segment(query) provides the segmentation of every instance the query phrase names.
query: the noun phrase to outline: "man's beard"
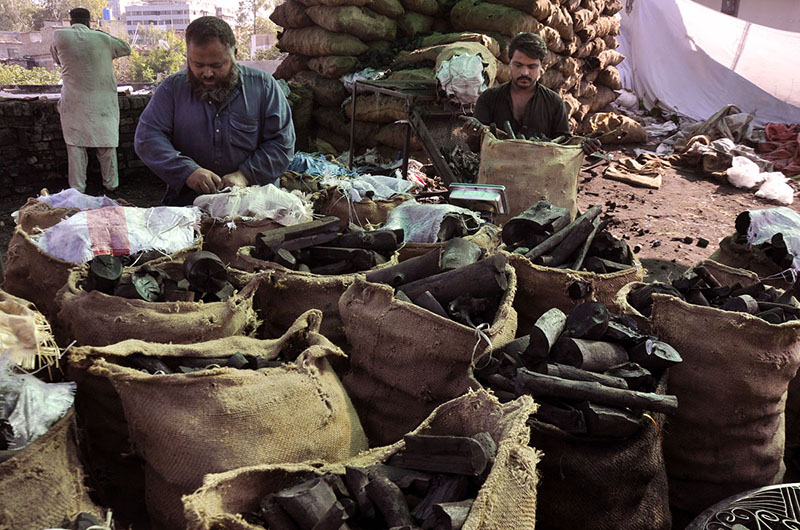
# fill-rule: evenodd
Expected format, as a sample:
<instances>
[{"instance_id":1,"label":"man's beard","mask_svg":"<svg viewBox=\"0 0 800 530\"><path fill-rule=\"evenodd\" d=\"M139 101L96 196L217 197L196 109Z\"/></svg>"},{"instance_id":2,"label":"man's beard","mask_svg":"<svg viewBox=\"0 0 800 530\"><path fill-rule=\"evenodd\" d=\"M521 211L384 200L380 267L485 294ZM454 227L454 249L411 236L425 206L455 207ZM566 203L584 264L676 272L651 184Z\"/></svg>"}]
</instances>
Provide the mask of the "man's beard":
<instances>
[{"instance_id":1,"label":"man's beard","mask_svg":"<svg viewBox=\"0 0 800 530\"><path fill-rule=\"evenodd\" d=\"M223 103L232 90L237 86L239 78L238 73L238 69L235 64L232 64L229 74L223 78L216 78L216 84L209 86L204 84L202 80L194 75L191 69L187 67L188 78L194 94L205 101L209 101L218 104Z\"/></svg>"}]
</instances>

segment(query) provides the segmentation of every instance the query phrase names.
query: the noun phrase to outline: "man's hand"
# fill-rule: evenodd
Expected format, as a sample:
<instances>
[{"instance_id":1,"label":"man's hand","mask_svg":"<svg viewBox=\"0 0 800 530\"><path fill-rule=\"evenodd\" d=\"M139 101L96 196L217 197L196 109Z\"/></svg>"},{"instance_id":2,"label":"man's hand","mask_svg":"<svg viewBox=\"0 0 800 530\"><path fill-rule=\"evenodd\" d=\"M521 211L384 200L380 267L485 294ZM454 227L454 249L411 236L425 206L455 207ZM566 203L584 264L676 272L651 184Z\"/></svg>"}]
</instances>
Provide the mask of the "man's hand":
<instances>
[{"instance_id":1,"label":"man's hand","mask_svg":"<svg viewBox=\"0 0 800 530\"><path fill-rule=\"evenodd\" d=\"M582 145L583 152L587 155L590 155L597 152L601 150L602 144L598 139L594 138L587 138L583 140Z\"/></svg>"},{"instance_id":2,"label":"man's hand","mask_svg":"<svg viewBox=\"0 0 800 530\"><path fill-rule=\"evenodd\" d=\"M242 187L246 187L250 184L244 174L240 171L236 171L225 175L222 179L222 188L238 186Z\"/></svg>"},{"instance_id":3,"label":"man's hand","mask_svg":"<svg viewBox=\"0 0 800 530\"><path fill-rule=\"evenodd\" d=\"M486 126L474 117L463 116L459 117L465 122L462 126L462 131L469 136L478 136L481 132Z\"/></svg>"},{"instance_id":4,"label":"man's hand","mask_svg":"<svg viewBox=\"0 0 800 530\"><path fill-rule=\"evenodd\" d=\"M203 168L199 168L190 174L186 181L187 186L198 194L210 194L215 193L221 188L222 180L218 175L211 171Z\"/></svg>"}]
</instances>

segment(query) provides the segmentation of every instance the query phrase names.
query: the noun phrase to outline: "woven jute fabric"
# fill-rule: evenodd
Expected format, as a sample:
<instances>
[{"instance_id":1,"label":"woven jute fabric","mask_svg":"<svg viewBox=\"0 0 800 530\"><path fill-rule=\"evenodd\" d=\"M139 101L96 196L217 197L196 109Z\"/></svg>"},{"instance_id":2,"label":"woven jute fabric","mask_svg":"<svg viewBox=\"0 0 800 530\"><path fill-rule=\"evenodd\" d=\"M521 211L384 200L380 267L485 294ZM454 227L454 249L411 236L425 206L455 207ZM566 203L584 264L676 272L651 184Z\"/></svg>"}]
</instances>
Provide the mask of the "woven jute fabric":
<instances>
[{"instance_id":1,"label":"woven jute fabric","mask_svg":"<svg viewBox=\"0 0 800 530\"><path fill-rule=\"evenodd\" d=\"M752 271L761 278L765 278L764 283L786 290L793 287L795 296L800 295L800 286L793 284L791 275L781 276L782 269L759 248L751 245L736 243L737 234L733 234L722 239L717 250L711 255L709 259L731 267Z\"/></svg>"},{"instance_id":2,"label":"woven jute fabric","mask_svg":"<svg viewBox=\"0 0 800 530\"><path fill-rule=\"evenodd\" d=\"M350 356L351 372L342 379L361 418L371 446L393 443L417 425L441 403L459 396L477 384L470 376L470 367L488 348L501 346L513 340L517 327L517 317L512 305L516 291L516 280L512 267L506 266L508 285L492 324L488 329L480 331L437 315L418 306L394 299L392 287L358 280L342 295L339 305L348 341L351 345Z\"/></svg>"},{"instance_id":3,"label":"woven jute fabric","mask_svg":"<svg viewBox=\"0 0 800 530\"><path fill-rule=\"evenodd\" d=\"M90 373L89 368L99 359L118 364L125 364L127 359L133 355L164 359L180 357L209 358L227 356L239 352L247 356L272 357L288 345L306 343L307 333L319 331L319 314L311 312L287 328L278 339L262 340L250 337L237 336L186 345L154 343L131 339L103 347L86 346L70 349L67 355L67 374L70 380L77 382L76 407L81 436L81 443L88 472L101 503L114 509L115 517L128 521L136 521L146 517L144 463L133 451L127 422L119 395L107 377Z\"/></svg>"},{"instance_id":4,"label":"woven jute fabric","mask_svg":"<svg viewBox=\"0 0 800 530\"><path fill-rule=\"evenodd\" d=\"M14 454L0 465L0 530L20 530L62 527L65 522L70 522L79 512L89 512L100 518L103 514L102 509L93 503L84 484L84 475L78 456L75 438L74 412L72 408L50 428L47 432L24 448L17 451L4 451L5 455Z\"/></svg>"},{"instance_id":5,"label":"woven jute fabric","mask_svg":"<svg viewBox=\"0 0 800 530\"><path fill-rule=\"evenodd\" d=\"M389 199L364 199L358 202L352 202L336 188L330 187L314 195L314 212L322 215L338 217L340 221L339 230L345 230L351 222L358 226L366 227L367 223L374 225L381 225L385 223L392 210L404 202L411 199L411 195L398 195Z\"/></svg>"},{"instance_id":6,"label":"woven jute fabric","mask_svg":"<svg viewBox=\"0 0 800 530\"><path fill-rule=\"evenodd\" d=\"M31 197L26 202L19 210L18 225L25 232L29 234L34 233L34 229L44 230L71 216L80 211L78 208L60 207L54 207L47 203L40 201L35 198Z\"/></svg>"},{"instance_id":7,"label":"woven jute fabric","mask_svg":"<svg viewBox=\"0 0 800 530\"><path fill-rule=\"evenodd\" d=\"M277 264L252 257L254 247L244 247L239 250L233 266L244 271L258 273L258 285L254 300L254 306L263 322L258 336L267 337L274 337L283 332L296 318L310 309L322 310L323 318L320 332L339 347L346 349L347 341L338 303L341 296L357 278L363 278L365 273L358 273L335 275L322 275L290 270ZM389 261L375 269L397 265L397 257L393 255Z\"/></svg>"},{"instance_id":8,"label":"woven jute fabric","mask_svg":"<svg viewBox=\"0 0 800 530\"><path fill-rule=\"evenodd\" d=\"M493 467L478 494L463 528L470 530L531 530L535 526L537 499L537 464L541 454L527 445L529 432L526 421L537 405L527 396L503 405L487 392L479 390L439 405L412 434L470 436L487 431L498 444L498 452ZM290 465L254 466L225 473L207 476L202 487L192 494L183 498L188 527L193 530L255 530L259 527L247 523L239 514L257 509L260 498L326 473L344 473L344 466L364 467L383 462L404 448L404 442L400 441L392 445L376 448L341 463L321 466L308 463Z\"/></svg>"},{"instance_id":9,"label":"woven jute fabric","mask_svg":"<svg viewBox=\"0 0 800 530\"><path fill-rule=\"evenodd\" d=\"M300 351L295 361L279 367L256 370L217 368L186 374L151 375L98 358L89 370L90 374L110 378L121 399L133 446L146 463L145 472L147 508L154 526L160 528L185 528L180 495L190 493L200 486L205 475L257 464L300 462L306 460L341 461L367 448L366 438L354 409L339 379L328 363L327 357L345 354L313 329L319 329L320 311L311 311L296 322L297 327L304 330L304 342L298 343L294 330L287 331L287 338L264 352L275 358L280 353L291 358Z\"/></svg>"},{"instance_id":10,"label":"woven jute fabric","mask_svg":"<svg viewBox=\"0 0 800 530\"><path fill-rule=\"evenodd\" d=\"M38 310L51 320L57 314L57 303L55 294L66 283L70 270L79 264L59 259L43 251L20 226L17 226L8 246L8 253L5 268L5 274L2 288L9 293L33 302Z\"/></svg>"},{"instance_id":11,"label":"woven jute fabric","mask_svg":"<svg viewBox=\"0 0 800 530\"><path fill-rule=\"evenodd\" d=\"M240 247L252 246L260 233L283 226L271 219L248 220L238 219L227 221L214 218L205 218L201 223L200 231L203 236L203 249L214 253L227 265L232 264Z\"/></svg>"},{"instance_id":12,"label":"woven jute fabric","mask_svg":"<svg viewBox=\"0 0 800 530\"><path fill-rule=\"evenodd\" d=\"M644 280L645 271L638 259L631 252L633 263L631 268L613 273L601 274L585 271L552 268L535 265L525 256L504 252L510 265L514 267L517 275L518 291L514 306L519 314L521 329L533 324L545 312L554 307L568 313L575 307L587 301L595 301L602 302L613 312L617 311L615 304L617 294L622 287L631 282ZM587 297L574 299L569 296L568 291L569 287L576 282L587 284L589 288Z\"/></svg>"},{"instance_id":13,"label":"woven jute fabric","mask_svg":"<svg viewBox=\"0 0 800 530\"><path fill-rule=\"evenodd\" d=\"M800 366L800 321L775 325L748 314L688 304L674 297L657 294L653 296L652 331L681 354L683 361L669 369L668 392L677 395L679 402L678 412L670 418L666 428L664 449L672 506L694 516L717 502L734 494L781 481L784 471L785 421L784 412L789 384ZM701 262L722 282L730 284L735 277L734 270L726 267L705 261ZM752 273L740 270L740 283L745 284L753 279Z\"/></svg>"},{"instance_id":14,"label":"woven jute fabric","mask_svg":"<svg viewBox=\"0 0 800 530\"><path fill-rule=\"evenodd\" d=\"M651 328L651 323L650 318L641 313L630 304L628 300L630 292L646 285L644 282L636 281L627 284L620 289L615 298L614 306L618 314L632 317L637 324L638 329L645 332L649 332Z\"/></svg>"},{"instance_id":15,"label":"woven jute fabric","mask_svg":"<svg viewBox=\"0 0 800 530\"><path fill-rule=\"evenodd\" d=\"M58 325L68 339L77 341L79 345L103 346L129 339L139 339L151 342L184 344L237 335L246 335L256 331L257 319L252 300L256 290L256 283L253 276L229 269L229 279L238 291L225 302L152 302L109 295L98 291L88 291L83 288L89 271L88 264L72 269L65 284L58 292L56 296L60 309L56 318ZM183 279L183 267L184 255L167 261L153 261L152 265L160 267L172 278L178 280Z\"/></svg>"},{"instance_id":16,"label":"woven jute fabric","mask_svg":"<svg viewBox=\"0 0 800 530\"><path fill-rule=\"evenodd\" d=\"M621 440L601 440L581 438L567 433L552 425L531 418L531 445L545 454L539 462L540 479L537 515L537 530L571 530L579 528L590 528L598 530L669 530L671 526L667 477L663 456L661 435L665 415L653 413L652 420L643 417L640 430L632 437ZM666 378L663 378L657 392L663 393L666 387Z\"/></svg>"}]
</instances>

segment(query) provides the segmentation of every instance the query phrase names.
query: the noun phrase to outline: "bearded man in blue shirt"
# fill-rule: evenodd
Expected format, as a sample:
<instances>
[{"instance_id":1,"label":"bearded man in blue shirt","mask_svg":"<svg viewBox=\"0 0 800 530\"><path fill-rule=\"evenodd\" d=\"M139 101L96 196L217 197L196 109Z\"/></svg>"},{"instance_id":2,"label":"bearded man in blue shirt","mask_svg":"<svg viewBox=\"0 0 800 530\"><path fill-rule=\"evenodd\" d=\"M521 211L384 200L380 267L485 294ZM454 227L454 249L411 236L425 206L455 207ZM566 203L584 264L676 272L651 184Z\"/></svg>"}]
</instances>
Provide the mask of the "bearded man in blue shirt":
<instances>
[{"instance_id":1,"label":"bearded man in blue shirt","mask_svg":"<svg viewBox=\"0 0 800 530\"><path fill-rule=\"evenodd\" d=\"M229 25L217 17L206 16L194 20L186 29L187 68L167 78L157 89L140 117L135 136L135 151L148 167L168 185L162 202L167 205L189 205L198 194L211 194L230 186L264 185L276 182L287 168L294 153L295 135L288 103L274 78L267 72L235 64L235 37Z\"/></svg>"}]
</instances>

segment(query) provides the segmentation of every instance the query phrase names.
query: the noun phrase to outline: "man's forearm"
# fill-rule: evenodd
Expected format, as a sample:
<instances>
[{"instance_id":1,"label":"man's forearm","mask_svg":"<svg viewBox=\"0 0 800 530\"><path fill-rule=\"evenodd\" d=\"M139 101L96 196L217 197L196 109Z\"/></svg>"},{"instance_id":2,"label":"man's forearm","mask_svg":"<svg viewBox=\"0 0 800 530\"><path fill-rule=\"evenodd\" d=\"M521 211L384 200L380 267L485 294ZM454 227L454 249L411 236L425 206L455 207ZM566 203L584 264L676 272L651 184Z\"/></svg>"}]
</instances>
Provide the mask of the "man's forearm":
<instances>
[{"instance_id":1,"label":"man's forearm","mask_svg":"<svg viewBox=\"0 0 800 530\"><path fill-rule=\"evenodd\" d=\"M251 184L263 185L272 183L286 171L294 154L294 134L280 134L269 141L262 143L254 153L239 166L239 170L243 173Z\"/></svg>"}]
</instances>

